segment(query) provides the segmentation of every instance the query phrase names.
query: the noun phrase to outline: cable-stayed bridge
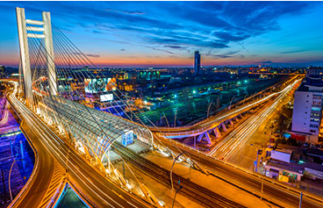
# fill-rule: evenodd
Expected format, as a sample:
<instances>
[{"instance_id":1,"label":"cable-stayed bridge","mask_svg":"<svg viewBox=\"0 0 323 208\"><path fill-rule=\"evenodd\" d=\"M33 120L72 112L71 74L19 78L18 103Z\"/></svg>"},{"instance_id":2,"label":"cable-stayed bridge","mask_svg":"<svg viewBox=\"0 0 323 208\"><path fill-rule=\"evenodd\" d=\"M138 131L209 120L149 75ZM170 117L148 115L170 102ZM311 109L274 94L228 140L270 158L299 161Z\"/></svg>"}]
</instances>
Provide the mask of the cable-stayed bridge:
<instances>
[{"instance_id":1,"label":"cable-stayed bridge","mask_svg":"<svg viewBox=\"0 0 323 208\"><path fill-rule=\"evenodd\" d=\"M122 104L128 106L125 96L113 84L109 85L104 81L97 84L99 89L92 93L92 98L84 91L85 87L91 85L90 81L98 77L106 78L104 74L98 70L94 74L83 66L89 66L94 69L99 69L65 36L61 30L51 23L49 13L44 11L42 21L25 19L24 9L17 7L17 15L20 49L20 72L19 85L14 84L8 99L23 122L22 127L32 143L38 157L35 173L24 191L16 197L11 206L39 206L32 203L33 199L51 199L46 206L53 206L55 201L59 199L59 193L63 191L64 183L68 182L88 205L94 207L160 207L164 206L145 185L143 181L139 181L127 162L143 170L151 176L177 189L181 185L172 182L172 177L176 178L184 188L181 192L188 196L197 200L206 207L244 207L241 205L227 199L185 179L158 165L150 162L120 142L129 138L134 138L135 143L142 143L151 151L156 151L166 155L173 159L185 162L191 167L206 173L188 154L169 141L164 145L155 132L170 138L176 134L182 137L188 132L169 132L165 135L162 129L153 128L155 134L137 118L138 123L132 121L136 115L131 112L122 111L123 117L114 115L111 111L115 105ZM108 90L119 101L112 101L112 105L106 106L109 112L104 112L88 107L89 103L105 95ZM124 163L126 169L134 179L127 178L116 169L110 161L110 155L113 151ZM205 136L207 131L214 131L215 127L214 121L208 121L203 127L199 134ZM37 183L40 177L45 190L36 196L27 194L39 191L32 183ZM54 183L55 177L45 178L41 174L53 175L57 172L64 179L59 183ZM47 164L54 164L59 163L59 168L51 167L45 173L41 165ZM313 205L313 201L318 199L309 197L303 202ZM246 176L237 170L232 170L243 178L251 178L255 176ZM65 169L65 173L56 169L60 168ZM297 201L297 196L290 201ZM259 183L259 179L252 179ZM228 167L221 166L222 170ZM58 191L47 191L50 189ZM210 124L214 128L209 128Z\"/></svg>"}]
</instances>

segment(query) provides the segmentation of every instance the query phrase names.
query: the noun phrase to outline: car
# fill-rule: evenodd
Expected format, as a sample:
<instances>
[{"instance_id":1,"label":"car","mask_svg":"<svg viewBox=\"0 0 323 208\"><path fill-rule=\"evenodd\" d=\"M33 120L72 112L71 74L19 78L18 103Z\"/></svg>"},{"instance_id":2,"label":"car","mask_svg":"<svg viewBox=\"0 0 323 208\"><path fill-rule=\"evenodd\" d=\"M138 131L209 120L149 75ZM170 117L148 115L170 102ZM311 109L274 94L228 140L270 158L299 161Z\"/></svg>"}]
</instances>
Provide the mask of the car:
<instances>
[{"instance_id":1,"label":"car","mask_svg":"<svg viewBox=\"0 0 323 208\"><path fill-rule=\"evenodd\" d=\"M309 145L306 141L304 144L303 142L303 147L309 147Z\"/></svg>"}]
</instances>

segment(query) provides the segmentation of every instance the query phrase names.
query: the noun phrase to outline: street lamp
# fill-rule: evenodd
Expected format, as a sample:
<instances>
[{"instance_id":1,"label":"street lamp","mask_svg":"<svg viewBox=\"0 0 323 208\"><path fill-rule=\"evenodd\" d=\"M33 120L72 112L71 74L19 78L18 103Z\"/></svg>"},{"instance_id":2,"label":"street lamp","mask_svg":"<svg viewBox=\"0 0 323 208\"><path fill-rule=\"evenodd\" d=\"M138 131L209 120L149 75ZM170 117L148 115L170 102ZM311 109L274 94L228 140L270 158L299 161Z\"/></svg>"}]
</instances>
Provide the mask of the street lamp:
<instances>
[{"instance_id":1,"label":"street lamp","mask_svg":"<svg viewBox=\"0 0 323 208\"><path fill-rule=\"evenodd\" d=\"M178 105L176 108L174 122L174 127L176 127L176 121L177 117Z\"/></svg>"},{"instance_id":2,"label":"street lamp","mask_svg":"<svg viewBox=\"0 0 323 208\"><path fill-rule=\"evenodd\" d=\"M179 186L179 187L176 191L174 197L172 205L172 208L174 207L175 199L177 194L183 187L184 186ZM180 184L180 180L179 179L178 184Z\"/></svg>"},{"instance_id":3,"label":"street lamp","mask_svg":"<svg viewBox=\"0 0 323 208\"><path fill-rule=\"evenodd\" d=\"M8 183L10 196L11 202L13 200L12 196L11 187L11 182L10 184L11 178L11 174L13 166L16 161L22 161L22 159L16 160L16 158L15 158L11 166L9 173L9 177L8 181L9 179Z\"/></svg>"},{"instance_id":4,"label":"street lamp","mask_svg":"<svg viewBox=\"0 0 323 208\"><path fill-rule=\"evenodd\" d=\"M169 127L169 123L167 118L164 112L163 112L165 120L166 120L167 124L168 128Z\"/></svg>"},{"instance_id":5,"label":"street lamp","mask_svg":"<svg viewBox=\"0 0 323 208\"><path fill-rule=\"evenodd\" d=\"M210 108L213 102L214 101L211 101L208 107L207 114L207 118L209 118L209 114Z\"/></svg>"},{"instance_id":6,"label":"street lamp","mask_svg":"<svg viewBox=\"0 0 323 208\"><path fill-rule=\"evenodd\" d=\"M249 94L247 93L244 97L243 101L243 105L244 105L246 96Z\"/></svg>"},{"instance_id":7,"label":"street lamp","mask_svg":"<svg viewBox=\"0 0 323 208\"><path fill-rule=\"evenodd\" d=\"M170 172L170 178L171 186L171 190L173 190L173 186L172 173L174 165L176 161L176 159L177 161L179 157L183 154L185 153L183 152L181 152L176 158L175 156Z\"/></svg>"},{"instance_id":8,"label":"street lamp","mask_svg":"<svg viewBox=\"0 0 323 208\"><path fill-rule=\"evenodd\" d=\"M230 104L228 108L230 110L232 102L235 97L236 96L233 96L230 102Z\"/></svg>"}]
</instances>

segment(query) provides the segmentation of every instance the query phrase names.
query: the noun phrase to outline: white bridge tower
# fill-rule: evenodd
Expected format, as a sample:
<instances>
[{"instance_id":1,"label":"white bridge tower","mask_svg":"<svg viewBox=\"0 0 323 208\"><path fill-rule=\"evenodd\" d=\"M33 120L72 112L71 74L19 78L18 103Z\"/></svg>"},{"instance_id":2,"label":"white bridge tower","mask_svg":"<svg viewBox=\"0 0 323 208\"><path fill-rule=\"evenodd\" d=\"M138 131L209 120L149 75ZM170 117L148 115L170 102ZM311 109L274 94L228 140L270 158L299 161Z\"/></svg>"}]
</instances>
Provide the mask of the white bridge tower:
<instances>
[{"instance_id":1,"label":"white bridge tower","mask_svg":"<svg viewBox=\"0 0 323 208\"><path fill-rule=\"evenodd\" d=\"M25 9L17 7L16 10L18 29L19 40L20 52L20 59L22 68L24 83L24 90L25 94L26 102L28 106L32 106L33 104L32 82L30 61L29 54L28 42L28 38L44 39L46 54L47 69L48 73L49 90L52 95L56 95L57 93L56 73L54 61L54 53L52 35L51 18L49 12L42 12L43 20L41 21L25 19Z\"/></svg>"}]
</instances>

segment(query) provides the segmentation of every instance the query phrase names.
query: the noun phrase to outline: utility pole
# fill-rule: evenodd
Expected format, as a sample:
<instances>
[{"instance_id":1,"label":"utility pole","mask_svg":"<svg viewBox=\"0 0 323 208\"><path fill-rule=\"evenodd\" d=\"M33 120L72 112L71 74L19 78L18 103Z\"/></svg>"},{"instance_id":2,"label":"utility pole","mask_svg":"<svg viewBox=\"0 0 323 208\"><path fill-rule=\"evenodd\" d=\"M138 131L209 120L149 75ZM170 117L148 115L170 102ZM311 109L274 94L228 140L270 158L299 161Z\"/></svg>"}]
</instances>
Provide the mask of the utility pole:
<instances>
[{"instance_id":1,"label":"utility pole","mask_svg":"<svg viewBox=\"0 0 323 208\"><path fill-rule=\"evenodd\" d=\"M213 102L214 101L211 101L208 107L207 114L207 120L209 118L209 114L210 108Z\"/></svg>"},{"instance_id":2,"label":"utility pole","mask_svg":"<svg viewBox=\"0 0 323 208\"><path fill-rule=\"evenodd\" d=\"M178 105L176 108L174 122L174 127L176 127L176 123L177 117Z\"/></svg>"}]
</instances>

